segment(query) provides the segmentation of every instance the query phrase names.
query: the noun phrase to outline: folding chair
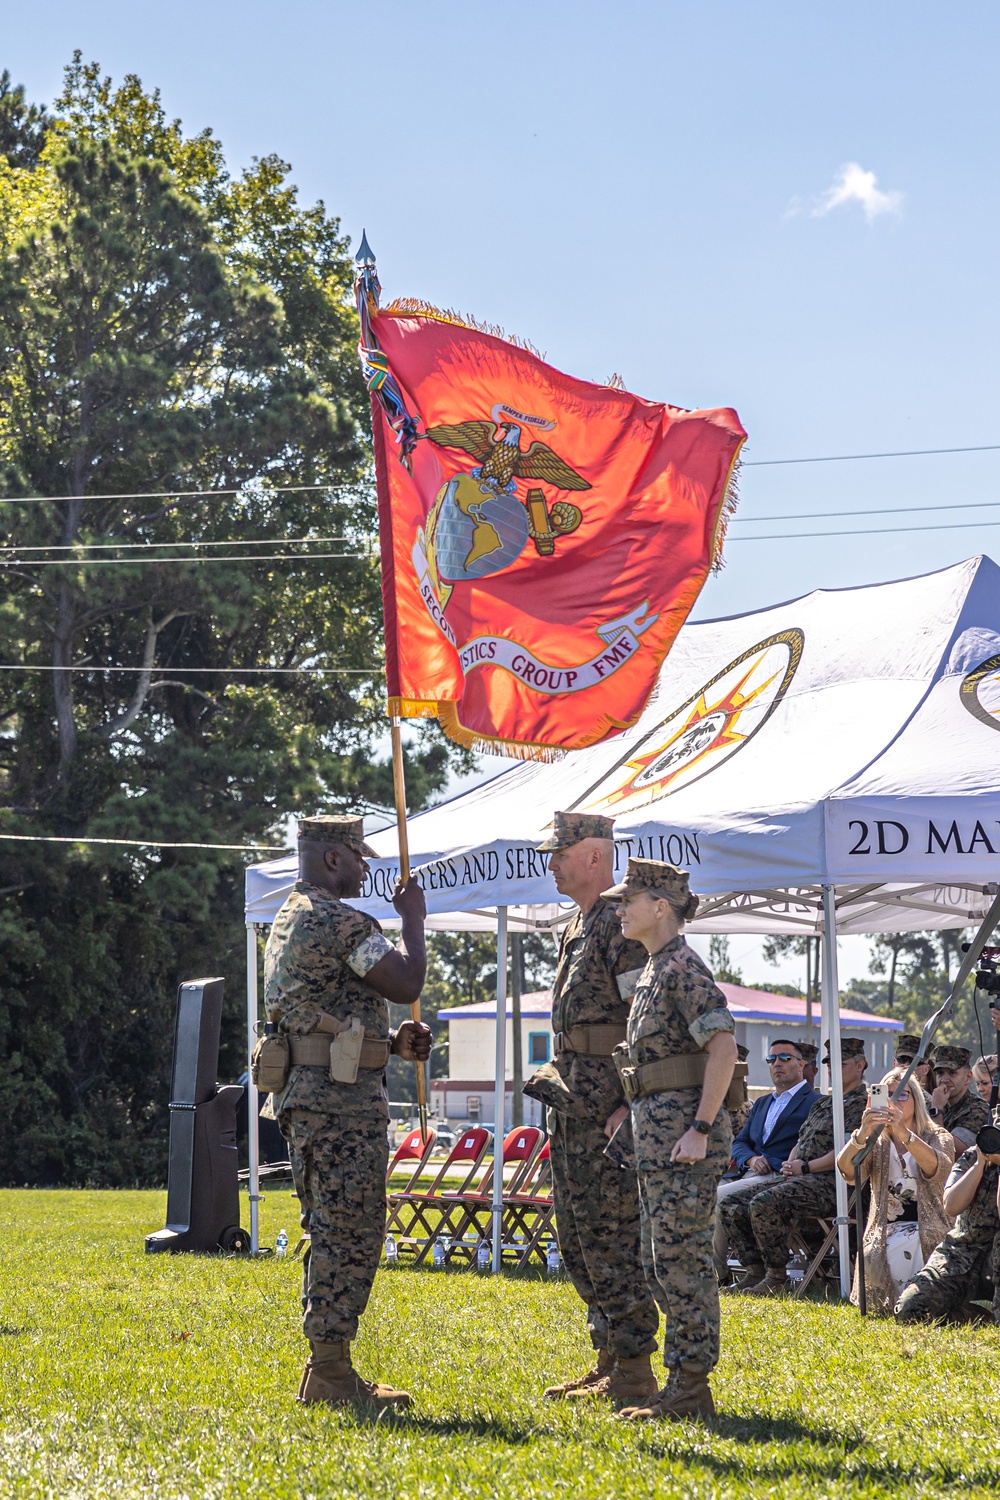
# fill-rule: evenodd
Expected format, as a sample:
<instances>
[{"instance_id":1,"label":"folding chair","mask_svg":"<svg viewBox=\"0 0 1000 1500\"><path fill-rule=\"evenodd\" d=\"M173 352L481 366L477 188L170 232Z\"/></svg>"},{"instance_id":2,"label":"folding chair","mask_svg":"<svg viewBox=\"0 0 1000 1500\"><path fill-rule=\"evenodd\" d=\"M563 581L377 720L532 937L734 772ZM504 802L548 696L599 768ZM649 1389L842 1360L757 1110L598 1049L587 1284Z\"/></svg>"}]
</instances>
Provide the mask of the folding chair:
<instances>
[{"instance_id":1,"label":"folding chair","mask_svg":"<svg viewBox=\"0 0 1000 1500\"><path fill-rule=\"evenodd\" d=\"M479 1244L492 1236L492 1214L495 1162L493 1162L474 1191L443 1195L442 1215L437 1228L437 1238L449 1237L451 1243L446 1253L447 1261L455 1255L465 1256L471 1261L476 1258ZM542 1132L538 1127L522 1126L511 1130L503 1141L501 1155L504 1213L510 1196L519 1192L529 1177L542 1140ZM508 1182L506 1169L513 1165L514 1170Z\"/></svg>"},{"instance_id":2,"label":"folding chair","mask_svg":"<svg viewBox=\"0 0 1000 1500\"><path fill-rule=\"evenodd\" d=\"M394 1153L388 1165L386 1176L387 1191L404 1192L414 1190L436 1142L437 1134L432 1128L428 1128L426 1142L419 1127L407 1134ZM398 1172L404 1174L402 1182L397 1182L393 1190L392 1183Z\"/></svg>"},{"instance_id":3,"label":"folding chair","mask_svg":"<svg viewBox=\"0 0 1000 1500\"><path fill-rule=\"evenodd\" d=\"M430 1185L423 1191L408 1191L393 1195L389 1202L397 1209L393 1220L400 1233L398 1242L400 1251L416 1253L416 1264L423 1260L437 1235L437 1223L443 1202L455 1196L453 1191L445 1195L443 1190L448 1180L458 1168L463 1174L458 1191L459 1195L469 1190L479 1173L491 1139L491 1132L484 1127L471 1127L462 1133ZM425 1231L426 1240L414 1231ZM430 1214L436 1216L432 1224Z\"/></svg>"},{"instance_id":4,"label":"folding chair","mask_svg":"<svg viewBox=\"0 0 1000 1500\"><path fill-rule=\"evenodd\" d=\"M789 1249L801 1252L808 1262L801 1281L794 1291L793 1296L803 1298L814 1278L824 1273L824 1263L838 1238L838 1225L836 1217L828 1218L817 1216L808 1222L819 1225L824 1236L818 1250L806 1240L799 1223L793 1223L789 1236ZM856 1216L852 1218L852 1211L855 1207L856 1191L853 1187L848 1196L847 1210L849 1237L852 1229L856 1230ZM835 1275L839 1286L839 1258Z\"/></svg>"},{"instance_id":5,"label":"folding chair","mask_svg":"<svg viewBox=\"0 0 1000 1500\"><path fill-rule=\"evenodd\" d=\"M430 1158L437 1138L436 1131L428 1129L426 1143L419 1128L408 1133L389 1162L386 1177L387 1206L385 1234L397 1234L401 1228L399 1217L402 1195L420 1191L421 1180L427 1172L433 1170Z\"/></svg>"},{"instance_id":6,"label":"folding chair","mask_svg":"<svg viewBox=\"0 0 1000 1500\"><path fill-rule=\"evenodd\" d=\"M542 1242L556 1239L550 1152L550 1144L547 1140L536 1157L529 1177L521 1183L519 1190L506 1200L506 1219L504 1240L514 1247L516 1258L515 1269L524 1270L534 1254L544 1265L548 1249Z\"/></svg>"}]
</instances>

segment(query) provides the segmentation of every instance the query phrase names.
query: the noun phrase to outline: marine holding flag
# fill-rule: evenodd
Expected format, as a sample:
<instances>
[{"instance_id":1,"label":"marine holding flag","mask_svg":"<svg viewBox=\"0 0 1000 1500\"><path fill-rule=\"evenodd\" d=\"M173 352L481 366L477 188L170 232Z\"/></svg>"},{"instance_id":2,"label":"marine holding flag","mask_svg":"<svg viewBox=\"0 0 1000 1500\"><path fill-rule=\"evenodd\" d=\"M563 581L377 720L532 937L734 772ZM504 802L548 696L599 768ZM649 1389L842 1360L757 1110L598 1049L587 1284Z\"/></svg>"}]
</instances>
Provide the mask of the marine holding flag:
<instances>
[{"instance_id":1,"label":"marine holding flag","mask_svg":"<svg viewBox=\"0 0 1000 1500\"><path fill-rule=\"evenodd\" d=\"M381 538L389 711L395 717L438 717L448 736L466 746L535 759L597 743L638 720L659 669L720 552L735 465L746 434L733 410L687 411L565 376L522 347L420 303L403 300L380 311L374 260L364 239L356 288L362 330L361 359L372 402Z\"/></svg>"}]
</instances>

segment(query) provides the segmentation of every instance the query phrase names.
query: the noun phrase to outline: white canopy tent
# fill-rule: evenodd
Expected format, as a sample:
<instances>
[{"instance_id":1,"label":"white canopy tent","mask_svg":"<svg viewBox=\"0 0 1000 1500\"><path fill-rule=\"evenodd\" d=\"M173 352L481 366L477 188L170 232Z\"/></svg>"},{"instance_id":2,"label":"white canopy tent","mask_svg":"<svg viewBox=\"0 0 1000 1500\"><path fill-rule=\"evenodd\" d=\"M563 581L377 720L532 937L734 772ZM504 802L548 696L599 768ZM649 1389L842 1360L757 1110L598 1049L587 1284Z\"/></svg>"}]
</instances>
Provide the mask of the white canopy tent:
<instances>
[{"instance_id":1,"label":"white canopy tent","mask_svg":"<svg viewBox=\"0 0 1000 1500\"><path fill-rule=\"evenodd\" d=\"M823 1037L838 1033L836 935L967 926L985 915L1000 874L1000 568L980 557L927 576L843 591L820 591L764 611L684 627L640 722L617 738L554 763L525 763L409 821L411 864L424 883L431 926L497 928L504 952L507 920L520 927L551 927L564 918L543 857L536 851L556 808L609 813L616 818L616 869L631 855L663 859L690 870L692 887L705 898L691 931L824 936ZM251 925L270 922L296 877L294 858L248 868L246 879L249 966L248 1022L257 1023L256 958ZM388 924L395 916L388 899L398 869L394 827L371 838L378 851L359 905ZM835 1049L831 1084L842 1121L839 1049ZM842 1267L846 1267L846 1193L840 1204Z\"/></svg>"}]
</instances>

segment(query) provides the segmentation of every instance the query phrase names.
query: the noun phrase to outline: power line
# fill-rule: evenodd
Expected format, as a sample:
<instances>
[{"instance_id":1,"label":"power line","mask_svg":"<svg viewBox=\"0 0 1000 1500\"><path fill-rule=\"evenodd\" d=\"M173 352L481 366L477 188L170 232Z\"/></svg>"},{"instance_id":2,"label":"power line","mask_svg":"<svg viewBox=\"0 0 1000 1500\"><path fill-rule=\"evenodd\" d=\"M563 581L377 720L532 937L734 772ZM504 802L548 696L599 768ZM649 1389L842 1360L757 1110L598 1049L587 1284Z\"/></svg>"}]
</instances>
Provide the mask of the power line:
<instances>
[{"instance_id":1,"label":"power line","mask_svg":"<svg viewBox=\"0 0 1000 1500\"><path fill-rule=\"evenodd\" d=\"M52 496L0 497L0 504L22 504L67 503L73 500L96 503L108 500L168 500L184 498L206 498L244 495L249 499L260 498L245 486L207 490L175 490L164 492L129 492L78 496L66 495ZM272 486L265 480L255 480L247 484L260 483L264 485L266 494L310 492L321 491L330 493L346 490L356 490L364 486L368 481L358 481L351 483Z\"/></svg>"},{"instance_id":2,"label":"power line","mask_svg":"<svg viewBox=\"0 0 1000 1500\"><path fill-rule=\"evenodd\" d=\"M0 552L7 546L21 553L30 552L75 552L79 550L105 549L126 550L145 550L151 548L254 546L285 544L349 543L352 539L348 537L320 537L305 536L288 538L276 537L259 539L237 538L216 541L134 542L80 542L66 545L54 544L25 545L17 543L0 544Z\"/></svg>"},{"instance_id":3,"label":"power line","mask_svg":"<svg viewBox=\"0 0 1000 1500\"><path fill-rule=\"evenodd\" d=\"M959 447L939 448L923 450L901 450L885 452L851 454L766 460L748 460L743 463L744 468L755 466L769 466L866 460L905 457L992 451L1000 451L1000 444Z\"/></svg>"},{"instance_id":4,"label":"power line","mask_svg":"<svg viewBox=\"0 0 1000 1500\"><path fill-rule=\"evenodd\" d=\"M938 526L895 527L831 531L731 536L727 540L731 542L738 542L782 539L811 540L816 538L846 536L895 534L958 529L974 529L1000 525L1000 520L949 524Z\"/></svg>"},{"instance_id":5,"label":"power line","mask_svg":"<svg viewBox=\"0 0 1000 1500\"><path fill-rule=\"evenodd\" d=\"M160 557L135 559L123 558L40 559L13 557L0 559L2 567L20 566L33 568L48 567L59 567L68 569L80 567L100 567L114 565L126 565L134 567L170 564L224 564L242 562L254 563L289 560L322 560L352 558L370 558L373 553L358 552L354 553L290 553L261 555L245 554L226 557Z\"/></svg>"},{"instance_id":6,"label":"power line","mask_svg":"<svg viewBox=\"0 0 1000 1500\"><path fill-rule=\"evenodd\" d=\"M339 667L319 668L294 667L288 668L264 667L237 668L221 667L191 667L173 664L157 664L151 667L119 666L97 666L75 665L64 667L42 664L12 664L0 663L0 671L31 672L43 673L54 672L85 673L147 673L168 672L180 674L205 674L230 676L285 675L368 675L382 672L385 668L381 664L368 667L351 669Z\"/></svg>"},{"instance_id":7,"label":"power line","mask_svg":"<svg viewBox=\"0 0 1000 1500\"><path fill-rule=\"evenodd\" d=\"M189 849L234 851L255 853L262 852L278 854L292 852L288 846L238 845L197 843L193 842L171 842L159 840L139 840L83 837L78 838L68 837L0 833L0 839L7 841L16 841L84 845L107 845L127 847Z\"/></svg>"},{"instance_id":8,"label":"power line","mask_svg":"<svg viewBox=\"0 0 1000 1500\"><path fill-rule=\"evenodd\" d=\"M882 509L866 509L854 511L818 512L773 515L756 517L736 516L731 517L729 524L743 522L748 524L778 521L849 517L863 515L907 515L915 513L964 509L994 508L1000 505L1000 501L971 503L953 502L947 504L915 507L907 507L906 512L897 507Z\"/></svg>"}]
</instances>

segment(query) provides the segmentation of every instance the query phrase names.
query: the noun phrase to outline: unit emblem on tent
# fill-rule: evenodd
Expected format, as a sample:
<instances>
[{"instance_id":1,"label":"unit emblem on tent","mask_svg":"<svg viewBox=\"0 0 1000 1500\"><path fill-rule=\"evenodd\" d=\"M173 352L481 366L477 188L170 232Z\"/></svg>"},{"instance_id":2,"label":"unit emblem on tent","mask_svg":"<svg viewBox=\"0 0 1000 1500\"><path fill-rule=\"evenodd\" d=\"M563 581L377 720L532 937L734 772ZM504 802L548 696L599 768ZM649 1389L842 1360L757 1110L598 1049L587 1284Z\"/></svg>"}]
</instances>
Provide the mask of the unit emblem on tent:
<instances>
[{"instance_id":1,"label":"unit emblem on tent","mask_svg":"<svg viewBox=\"0 0 1000 1500\"><path fill-rule=\"evenodd\" d=\"M763 727L786 693L800 661L804 640L803 631L793 628L764 639L733 660L676 709L671 712L626 753L607 774L575 803L573 808L619 812L637 808L689 785L725 763Z\"/></svg>"},{"instance_id":2,"label":"unit emblem on tent","mask_svg":"<svg viewBox=\"0 0 1000 1500\"><path fill-rule=\"evenodd\" d=\"M967 674L961 684L960 697L966 708L981 722L996 730L1000 730L1000 653L988 659Z\"/></svg>"}]
</instances>

